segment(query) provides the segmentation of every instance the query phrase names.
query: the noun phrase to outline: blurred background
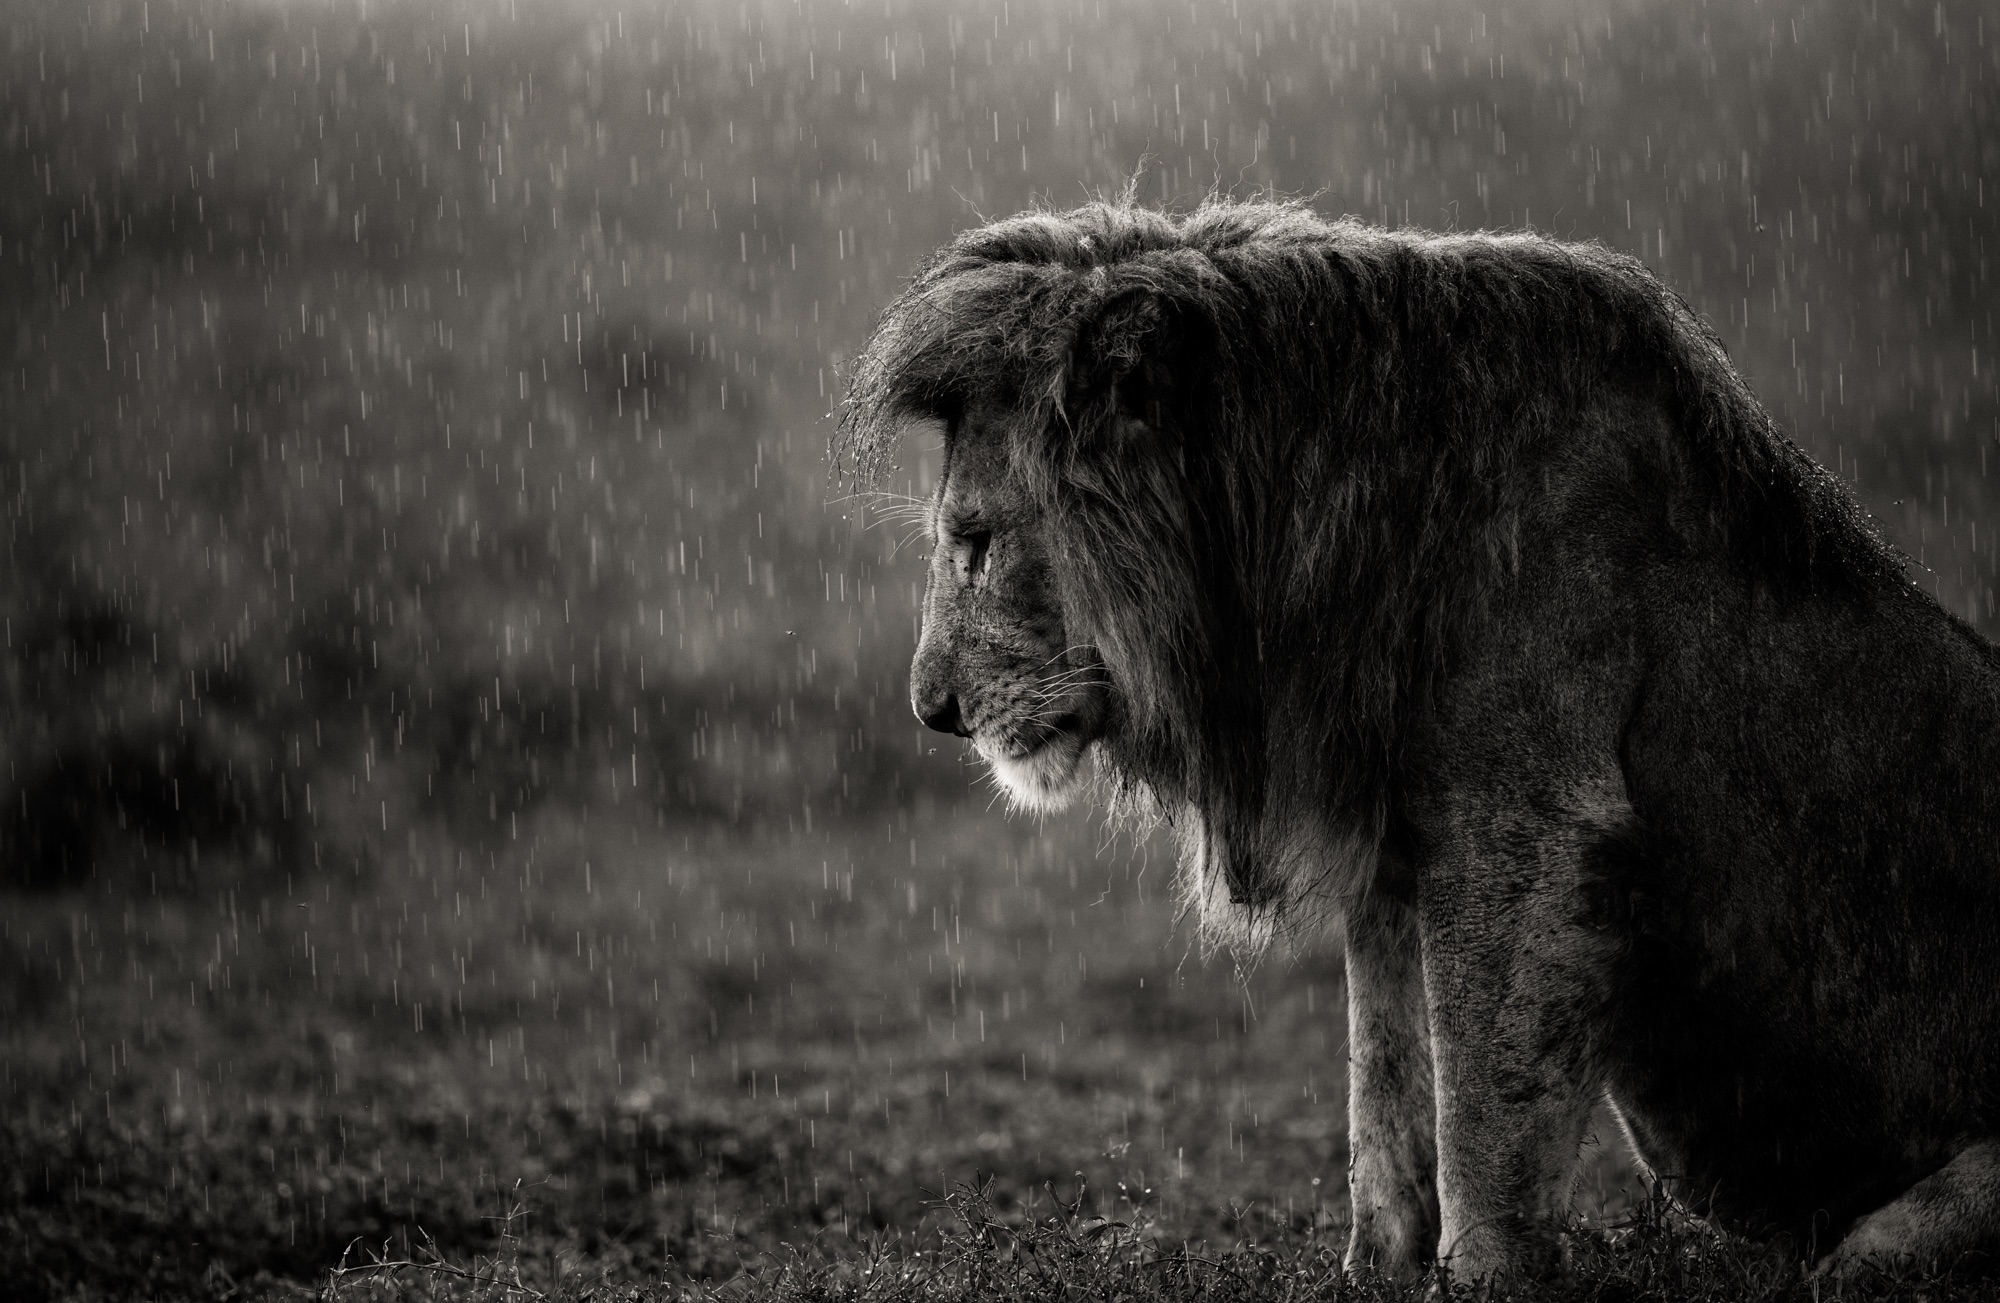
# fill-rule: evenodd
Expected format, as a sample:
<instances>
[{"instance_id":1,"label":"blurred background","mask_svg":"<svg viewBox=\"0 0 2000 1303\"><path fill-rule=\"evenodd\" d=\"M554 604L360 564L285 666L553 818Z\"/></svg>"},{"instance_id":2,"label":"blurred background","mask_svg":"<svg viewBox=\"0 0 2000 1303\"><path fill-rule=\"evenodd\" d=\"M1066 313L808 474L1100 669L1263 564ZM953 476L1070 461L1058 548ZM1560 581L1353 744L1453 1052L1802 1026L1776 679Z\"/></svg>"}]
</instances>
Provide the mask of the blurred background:
<instances>
[{"instance_id":1,"label":"blurred background","mask_svg":"<svg viewBox=\"0 0 2000 1303\"><path fill-rule=\"evenodd\" d=\"M726 1277L774 1246L922 1234L930 1197L984 1172L1021 1208L1083 1191L1173 1239L1318 1233L1345 1218L1338 961L1300 952L1239 976L1176 927L1164 852L1078 818L1009 821L958 746L922 732L906 705L922 543L829 473L826 447L849 359L917 259L969 224L1136 187L1148 204L1273 192L1396 227L1537 229L1638 255L1709 319L1780 423L1844 479L1946 607L1996 632L1993 218L2000 181L2000 30L1979 3L1387 3L813 0L710 2L10 0L0 41L0 433L7 553L0 579L0 1052L5 1058L0 1274L42 1293L93 1279L201 1294L256 1276L310 1282L358 1236L404 1248L419 1226L464 1254L510 1244L610 1270ZM913 447L886 488L921 496L935 465Z\"/></svg>"}]
</instances>

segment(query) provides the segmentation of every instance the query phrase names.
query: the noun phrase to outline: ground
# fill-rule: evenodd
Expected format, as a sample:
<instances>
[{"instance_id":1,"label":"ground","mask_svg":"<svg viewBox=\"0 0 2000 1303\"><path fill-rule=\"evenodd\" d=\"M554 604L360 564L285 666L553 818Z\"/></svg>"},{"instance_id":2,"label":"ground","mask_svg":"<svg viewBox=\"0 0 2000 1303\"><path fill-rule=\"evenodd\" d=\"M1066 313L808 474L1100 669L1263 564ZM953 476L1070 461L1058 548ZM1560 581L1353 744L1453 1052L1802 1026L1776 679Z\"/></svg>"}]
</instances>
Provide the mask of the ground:
<instances>
[{"instance_id":1,"label":"ground","mask_svg":"<svg viewBox=\"0 0 2000 1303\"><path fill-rule=\"evenodd\" d=\"M986 814L908 817L771 838L571 808L484 842L434 831L275 883L229 862L108 861L81 887L8 896L0 921L7 970L0 1163L0 1296L19 1299L306 1297L913 1299L1408 1297L1378 1282L1344 1280L1343 1007L1337 959L1304 943L1244 970L1199 948L1176 908L1158 848L1079 821L1037 825ZM1571 1278L1551 1298L1818 1299L1797 1266L1668 1219L1635 1196L1609 1137L1585 1163ZM1916 1284L1912 1298L2000 1297L2000 1291Z\"/></svg>"},{"instance_id":2,"label":"ground","mask_svg":"<svg viewBox=\"0 0 2000 1303\"><path fill-rule=\"evenodd\" d=\"M630 1280L725 1280L787 1244L839 1257L932 1235L948 1192L985 1183L995 1215L1022 1218L1082 1199L1079 1211L1142 1225L1154 1241L1229 1244L1317 1232L1343 1221L1343 1030L1337 962L1310 951L1268 960L1243 980L1224 955L1203 959L1176 913L1158 850L1071 825L1041 830L997 817L757 839L573 815L486 845L416 840L344 872L329 868L269 890L219 867L204 885L156 892L137 863L66 893L11 896L5 908L7 1097L0 1269L18 1288L203 1293L258 1279L312 1286L348 1251L405 1254L427 1236L459 1260L513 1244L541 1274L613 1271Z\"/></svg>"}]
</instances>

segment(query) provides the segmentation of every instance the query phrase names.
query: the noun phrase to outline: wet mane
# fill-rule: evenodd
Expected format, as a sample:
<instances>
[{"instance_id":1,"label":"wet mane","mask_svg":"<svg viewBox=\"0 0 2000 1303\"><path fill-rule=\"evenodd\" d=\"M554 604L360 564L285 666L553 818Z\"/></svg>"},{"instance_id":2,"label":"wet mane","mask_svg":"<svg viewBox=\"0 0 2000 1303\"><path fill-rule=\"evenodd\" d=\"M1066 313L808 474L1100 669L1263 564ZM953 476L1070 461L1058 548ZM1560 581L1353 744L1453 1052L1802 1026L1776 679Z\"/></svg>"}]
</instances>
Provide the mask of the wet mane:
<instances>
[{"instance_id":1,"label":"wet mane","mask_svg":"<svg viewBox=\"0 0 2000 1303\"><path fill-rule=\"evenodd\" d=\"M1309 900L1350 892L1379 844L1402 724L1509 574L1510 530L1523 500L1519 469L1563 437L1609 386L1646 395L1661 408L1741 562L1778 587L1833 588L1898 567L1835 481L1774 427L1703 322L1637 261L1601 247L1521 234L1432 234L1323 219L1299 203L1212 201L1178 216L1114 202L1018 216L965 232L921 266L856 361L835 445L838 463L865 480L882 471L906 421L997 403L1018 412L1009 461L1052 530L1067 621L1095 641L1125 713L1103 756L1115 778L1152 800L1182 834L1208 897L1225 887L1238 921L1270 921ZM1352 844L1351 864L1315 864L1282 833L1304 819Z\"/></svg>"}]
</instances>

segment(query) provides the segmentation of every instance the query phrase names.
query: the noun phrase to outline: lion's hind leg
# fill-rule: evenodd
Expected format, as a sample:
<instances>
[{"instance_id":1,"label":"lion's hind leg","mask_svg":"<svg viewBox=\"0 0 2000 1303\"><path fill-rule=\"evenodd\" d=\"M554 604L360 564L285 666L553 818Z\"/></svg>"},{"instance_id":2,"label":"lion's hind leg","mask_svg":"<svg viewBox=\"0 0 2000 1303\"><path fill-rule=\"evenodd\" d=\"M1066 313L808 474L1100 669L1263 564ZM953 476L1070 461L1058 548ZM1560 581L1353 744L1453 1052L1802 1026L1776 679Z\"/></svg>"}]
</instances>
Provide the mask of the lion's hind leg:
<instances>
[{"instance_id":1,"label":"lion's hind leg","mask_svg":"<svg viewBox=\"0 0 2000 1303\"><path fill-rule=\"evenodd\" d=\"M1823 1274L1852 1279L1871 1269L1970 1272L1987 1273L2000 1267L2000 1141L1985 1138L1966 1147L1942 1168L1914 1184L1900 1196L1858 1220L1819 1268Z\"/></svg>"}]
</instances>

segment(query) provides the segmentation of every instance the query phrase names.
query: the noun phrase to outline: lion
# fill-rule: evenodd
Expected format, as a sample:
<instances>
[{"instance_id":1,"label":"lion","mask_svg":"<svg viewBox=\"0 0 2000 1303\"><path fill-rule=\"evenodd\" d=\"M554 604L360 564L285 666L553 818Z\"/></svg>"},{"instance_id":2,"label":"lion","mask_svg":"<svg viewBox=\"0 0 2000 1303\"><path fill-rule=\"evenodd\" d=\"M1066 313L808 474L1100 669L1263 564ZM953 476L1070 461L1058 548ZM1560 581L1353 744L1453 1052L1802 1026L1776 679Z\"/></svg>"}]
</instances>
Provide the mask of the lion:
<instances>
[{"instance_id":1,"label":"lion","mask_svg":"<svg viewBox=\"0 0 2000 1303\"><path fill-rule=\"evenodd\" d=\"M1087 794L1171 827L1204 930L1241 949L1324 930L1346 948L1352 1267L1502 1284L1561 1269L1559 1231L1592 1108L1609 1103L1646 1170L1684 1208L1730 1231L1781 1240L1822 1271L1975 1265L2000 1248L2000 665L1994 648L1917 587L1838 482L1773 425L1702 321L1638 262L1600 247L1522 234L1433 234L1325 220L1300 203L1211 201L1178 216L1127 201L1018 216L963 233L920 268L855 361L835 455L855 475L876 476L912 422L942 429L946 459L928 514L935 542L911 680L914 710L928 727L968 739L1019 804L1049 810Z\"/></svg>"}]
</instances>

